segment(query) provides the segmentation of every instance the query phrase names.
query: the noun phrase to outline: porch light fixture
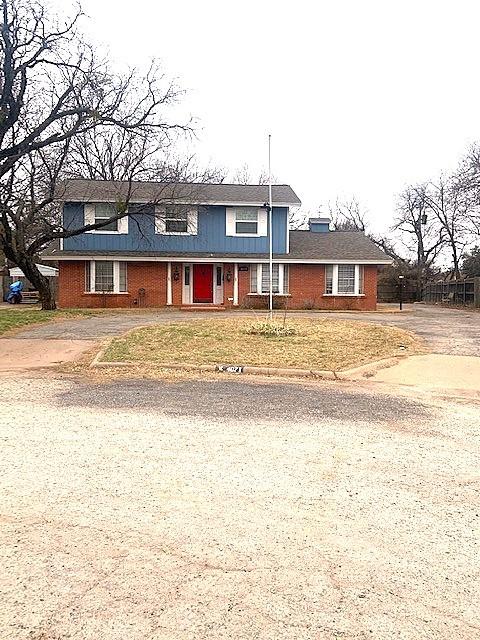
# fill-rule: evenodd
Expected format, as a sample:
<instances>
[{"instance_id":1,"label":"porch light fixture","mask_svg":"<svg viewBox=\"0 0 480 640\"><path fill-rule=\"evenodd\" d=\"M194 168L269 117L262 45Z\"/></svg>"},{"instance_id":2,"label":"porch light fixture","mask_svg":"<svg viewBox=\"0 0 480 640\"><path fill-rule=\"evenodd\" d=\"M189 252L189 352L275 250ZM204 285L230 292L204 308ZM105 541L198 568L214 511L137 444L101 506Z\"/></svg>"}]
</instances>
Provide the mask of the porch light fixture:
<instances>
[{"instance_id":1,"label":"porch light fixture","mask_svg":"<svg viewBox=\"0 0 480 640\"><path fill-rule=\"evenodd\" d=\"M227 282L230 282L232 277L231 269L229 268L226 274L226 278Z\"/></svg>"},{"instance_id":2,"label":"porch light fixture","mask_svg":"<svg viewBox=\"0 0 480 640\"><path fill-rule=\"evenodd\" d=\"M173 279L174 281L178 281L180 277L180 274L178 266L175 266L174 269L173 275Z\"/></svg>"}]
</instances>

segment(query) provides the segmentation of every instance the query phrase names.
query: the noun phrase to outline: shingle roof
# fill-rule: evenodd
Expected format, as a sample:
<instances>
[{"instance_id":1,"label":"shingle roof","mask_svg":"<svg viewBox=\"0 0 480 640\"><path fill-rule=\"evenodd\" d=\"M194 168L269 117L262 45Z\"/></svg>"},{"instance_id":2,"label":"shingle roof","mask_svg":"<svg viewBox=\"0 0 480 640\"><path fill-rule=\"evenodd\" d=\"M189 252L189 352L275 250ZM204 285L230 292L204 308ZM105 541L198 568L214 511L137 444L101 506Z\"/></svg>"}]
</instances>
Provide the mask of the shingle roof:
<instances>
[{"instance_id":1,"label":"shingle roof","mask_svg":"<svg viewBox=\"0 0 480 640\"><path fill-rule=\"evenodd\" d=\"M373 243L362 231L344 231L314 232L303 230L290 231L290 249L289 258L295 259L299 258L329 260L367 260L372 261L377 260L385 262L389 260L388 256Z\"/></svg>"},{"instance_id":2,"label":"shingle roof","mask_svg":"<svg viewBox=\"0 0 480 640\"><path fill-rule=\"evenodd\" d=\"M262 205L268 201L268 185L216 184L142 182L131 182L131 202L155 202L163 200L175 200L205 204L241 204ZM129 187L129 182L74 179L59 184L56 191L57 200L76 202L112 201L125 196ZM273 203L279 205L292 206L301 205L300 200L289 185L273 185L272 189Z\"/></svg>"},{"instance_id":3,"label":"shingle roof","mask_svg":"<svg viewBox=\"0 0 480 640\"><path fill-rule=\"evenodd\" d=\"M300 262L305 261L338 262L343 260L348 261L363 261L381 264L386 264L392 262L384 252L377 248L375 244L361 232L334 231L330 232L290 231L290 252L286 254L275 254L273 259ZM188 258L193 260L197 258L217 260L234 260L239 261L268 260L268 254L190 252L166 251L118 251L89 250L59 251L57 247L48 249L41 255L48 258L59 258L63 256L71 258L89 256L93 257L118 256L140 258Z\"/></svg>"}]
</instances>

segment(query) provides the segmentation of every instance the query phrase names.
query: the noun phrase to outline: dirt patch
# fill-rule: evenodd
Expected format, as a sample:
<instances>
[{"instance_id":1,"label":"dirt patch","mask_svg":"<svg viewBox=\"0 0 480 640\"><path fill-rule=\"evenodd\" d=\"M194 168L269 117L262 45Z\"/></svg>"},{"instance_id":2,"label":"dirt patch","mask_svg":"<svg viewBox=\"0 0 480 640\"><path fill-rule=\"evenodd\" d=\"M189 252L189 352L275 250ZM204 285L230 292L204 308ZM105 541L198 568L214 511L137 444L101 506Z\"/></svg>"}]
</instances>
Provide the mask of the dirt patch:
<instances>
[{"instance_id":1,"label":"dirt patch","mask_svg":"<svg viewBox=\"0 0 480 640\"><path fill-rule=\"evenodd\" d=\"M78 340L56 340L48 341L32 339L19 339L11 338L9 339L0 339L0 371L4 371L30 369L55 366L63 362L73 361L81 355L94 347L95 343L90 341Z\"/></svg>"}]
</instances>

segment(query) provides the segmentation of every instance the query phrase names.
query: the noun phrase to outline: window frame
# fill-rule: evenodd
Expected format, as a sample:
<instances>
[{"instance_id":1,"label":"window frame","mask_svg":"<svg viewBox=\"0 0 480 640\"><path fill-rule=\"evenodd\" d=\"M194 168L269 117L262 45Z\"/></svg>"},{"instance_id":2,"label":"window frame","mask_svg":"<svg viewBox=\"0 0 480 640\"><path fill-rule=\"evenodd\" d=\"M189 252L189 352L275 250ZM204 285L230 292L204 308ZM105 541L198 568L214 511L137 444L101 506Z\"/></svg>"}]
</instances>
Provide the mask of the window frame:
<instances>
[{"instance_id":1,"label":"window frame","mask_svg":"<svg viewBox=\"0 0 480 640\"><path fill-rule=\"evenodd\" d=\"M180 236L194 236L198 235L198 223L199 207L195 206L170 203L171 204L156 205L155 210L154 229L155 235ZM186 220L186 231L167 231L167 221L180 221L184 222ZM181 207L185 209L181 212L185 214L185 218L167 218L167 207Z\"/></svg>"},{"instance_id":2,"label":"window frame","mask_svg":"<svg viewBox=\"0 0 480 640\"><path fill-rule=\"evenodd\" d=\"M94 203L94 225L101 221L110 219L113 216L117 214L116 208L113 203ZM116 226L113 230L106 227L101 228L96 230L97 232L101 231L109 233L119 233L119 219L116 219L109 224L115 224ZM97 215L97 209L101 206L106 206L111 210L110 214Z\"/></svg>"},{"instance_id":3,"label":"window frame","mask_svg":"<svg viewBox=\"0 0 480 640\"><path fill-rule=\"evenodd\" d=\"M88 202L84 203L84 224L87 225L94 224L98 221L107 219L118 213L115 203L109 202L103 202ZM128 213L115 221L117 226L115 230L102 228L89 230L84 233L90 234L121 235L128 235L129 231L129 217ZM97 206L107 205L111 210L110 215L97 216Z\"/></svg>"},{"instance_id":4,"label":"window frame","mask_svg":"<svg viewBox=\"0 0 480 640\"><path fill-rule=\"evenodd\" d=\"M262 296L270 294L268 288L265 292L262 285L263 281L263 269L269 270L269 263L260 263L250 265L251 272L250 275L250 295L257 295ZM280 296L289 295L288 290L288 265L280 263L273 263L273 269L278 268L278 291L273 290L273 296ZM267 283L269 279L267 275Z\"/></svg>"},{"instance_id":5,"label":"window frame","mask_svg":"<svg viewBox=\"0 0 480 640\"><path fill-rule=\"evenodd\" d=\"M325 265L325 269L324 296L351 297L360 297L365 295L363 289L364 274L363 273L364 265L360 264L344 263L337 264L329 264ZM338 287L339 281L339 267L344 267L342 266L354 267L354 288L353 292L340 292ZM329 291L330 287L328 285L330 280L329 275L330 270L332 275L331 281L331 291Z\"/></svg>"},{"instance_id":6,"label":"window frame","mask_svg":"<svg viewBox=\"0 0 480 640\"><path fill-rule=\"evenodd\" d=\"M85 261L85 293L92 295L123 295L128 294L128 267L126 261L106 260L92 260L90 261ZM113 263L113 289L96 291L96 265L99 263ZM124 280L124 287L121 286L121 280ZM121 270L123 270L123 274L121 274Z\"/></svg>"},{"instance_id":7,"label":"window frame","mask_svg":"<svg viewBox=\"0 0 480 640\"><path fill-rule=\"evenodd\" d=\"M166 205L164 215L165 229L165 233L171 235L183 235L188 233L189 217L189 209L185 208L181 208L181 205ZM179 229L169 230L168 227L168 222L177 223L181 222L185 224L185 230L177 230ZM169 209L172 210L169 213Z\"/></svg>"},{"instance_id":8,"label":"window frame","mask_svg":"<svg viewBox=\"0 0 480 640\"><path fill-rule=\"evenodd\" d=\"M259 217L258 208L254 207L248 207L235 207L234 220L235 235L243 237L259 237ZM238 225L249 225L255 224L255 231L239 231ZM255 220L251 219L252 220L247 219L245 220L239 219L239 214L255 214Z\"/></svg>"}]
</instances>

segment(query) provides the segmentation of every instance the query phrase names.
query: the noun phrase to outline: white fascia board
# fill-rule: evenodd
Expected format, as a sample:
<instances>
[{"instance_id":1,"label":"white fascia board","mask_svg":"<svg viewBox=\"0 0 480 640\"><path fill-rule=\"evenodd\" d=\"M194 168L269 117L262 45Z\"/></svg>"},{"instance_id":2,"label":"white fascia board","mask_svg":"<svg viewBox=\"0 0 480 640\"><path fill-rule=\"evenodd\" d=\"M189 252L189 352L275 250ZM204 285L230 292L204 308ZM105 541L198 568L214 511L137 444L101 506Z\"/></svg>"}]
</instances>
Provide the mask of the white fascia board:
<instances>
[{"instance_id":1,"label":"white fascia board","mask_svg":"<svg viewBox=\"0 0 480 640\"><path fill-rule=\"evenodd\" d=\"M213 256L209 257L181 256L152 256L148 257L142 256L104 255L97 254L95 255L88 254L72 256L52 255L41 257L45 261L74 261L97 260L114 260L136 262L140 261L145 262L179 262L202 263L235 263L244 264L251 263L255 264L268 263L268 258L248 257L235 257ZM303 259L279 258L275 257L272 262L282 264L351 264L374 265L388 265L393 264L393 260L388 259L384 260L374 260L308 259Z\"/></svg>"}]
</instances>

